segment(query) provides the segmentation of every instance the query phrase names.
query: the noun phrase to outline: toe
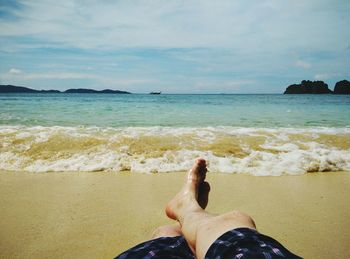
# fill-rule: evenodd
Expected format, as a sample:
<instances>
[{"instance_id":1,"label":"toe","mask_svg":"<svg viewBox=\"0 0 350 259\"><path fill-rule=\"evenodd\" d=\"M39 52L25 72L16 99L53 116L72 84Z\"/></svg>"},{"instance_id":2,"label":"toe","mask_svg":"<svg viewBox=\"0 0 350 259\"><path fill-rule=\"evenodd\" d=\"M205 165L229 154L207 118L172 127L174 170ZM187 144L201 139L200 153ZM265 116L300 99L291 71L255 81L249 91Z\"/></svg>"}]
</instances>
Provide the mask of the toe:
<instances>
[{"instance_id":1,"label":"toe","mask_svg":"<svg viewBox=\"0 0 350 259\"><path fill-rule=\"evenodd\" d=\"M188 174L188 180L195 181L198 183L203 182L205 178L206 171L206 162L204 159L200 158L196 160L196 161L191 169Z\"/></svg>"}]
</instances>

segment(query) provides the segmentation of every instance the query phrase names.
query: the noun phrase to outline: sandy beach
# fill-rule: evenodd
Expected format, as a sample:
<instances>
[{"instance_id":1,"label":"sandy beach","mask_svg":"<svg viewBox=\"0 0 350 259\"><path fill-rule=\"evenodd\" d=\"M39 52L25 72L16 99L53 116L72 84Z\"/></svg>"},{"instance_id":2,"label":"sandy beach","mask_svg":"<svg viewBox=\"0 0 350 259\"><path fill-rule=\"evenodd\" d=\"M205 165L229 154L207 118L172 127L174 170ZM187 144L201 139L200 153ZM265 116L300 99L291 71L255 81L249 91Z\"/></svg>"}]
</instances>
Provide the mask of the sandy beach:
<instances>
[{"instance_id":1,"label":"sandy beach","mask_svg":"<svg viewBox=\"0 0 350 259\"><path fill-rule=\"evenodd\" d=\"M157 174L151 175L127 173L46 173L0 172L0 258L111 258L126 249L149 238L152 232L158 225L172 223L164 215L163 210L165 205L181 186L185 174L179 173ZM242 210L254 217L259 231L274 237L294 252L306 258L346 258L350 256L348 248L350 241L350 205L348 201L350 178L348 171L334 173L316 173L299 176L265 177L257 177L246 175L221 174L209 173L208 179L212 187L208 210L219 213L234 209Z\"/></svg>"}]
</instances>

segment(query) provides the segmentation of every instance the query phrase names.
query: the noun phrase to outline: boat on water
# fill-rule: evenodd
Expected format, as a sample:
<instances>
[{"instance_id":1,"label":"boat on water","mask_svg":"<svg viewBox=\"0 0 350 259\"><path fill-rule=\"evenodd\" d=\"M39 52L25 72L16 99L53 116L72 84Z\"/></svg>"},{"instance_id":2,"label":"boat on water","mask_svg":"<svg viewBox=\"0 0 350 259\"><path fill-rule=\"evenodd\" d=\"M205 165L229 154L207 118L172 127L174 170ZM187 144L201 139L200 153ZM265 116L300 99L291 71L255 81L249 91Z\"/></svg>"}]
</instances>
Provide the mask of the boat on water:
<instances>
[{"instance_id":1,"label":"boat on water","mask_svg":"<svg viewBox=\"0 0 350 259\"><path fill-rule=\"evenodd\" d=\"M150 94L154 95L158 95L162 93L160 92L150 92Z\"/></svg>"}]
</instances>

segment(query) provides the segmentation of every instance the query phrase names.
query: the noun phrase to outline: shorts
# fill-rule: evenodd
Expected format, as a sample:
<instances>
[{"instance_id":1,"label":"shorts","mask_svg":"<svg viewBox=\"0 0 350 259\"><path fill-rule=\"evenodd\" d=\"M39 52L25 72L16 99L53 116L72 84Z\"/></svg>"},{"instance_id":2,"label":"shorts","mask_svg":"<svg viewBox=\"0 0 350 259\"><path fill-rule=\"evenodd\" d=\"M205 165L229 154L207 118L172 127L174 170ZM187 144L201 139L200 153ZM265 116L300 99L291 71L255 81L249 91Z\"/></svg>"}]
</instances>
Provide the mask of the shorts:
<instances>
[{"instance_id":1,"label":"shorts","mask_svg":"<svg viewBox=\"0 0 350 259\"><path fill-rule=\"evenodd\" d=\"M206 254L205 258L211 259L232 258L259 258L263 259L284 258L302 258L289 251L273 238L264 235L253 229L245 228L238 228L229 231L220 236L209 248ZM127 259L136 258L149 259L147 258L157 259L161 258L178 259L182 258L195 259L195 256L187 244L186 240L181 235L176 237L163 237L148 241L138 245L128 250L116 257L118 259Z\"/></svg>"}]
</instances>

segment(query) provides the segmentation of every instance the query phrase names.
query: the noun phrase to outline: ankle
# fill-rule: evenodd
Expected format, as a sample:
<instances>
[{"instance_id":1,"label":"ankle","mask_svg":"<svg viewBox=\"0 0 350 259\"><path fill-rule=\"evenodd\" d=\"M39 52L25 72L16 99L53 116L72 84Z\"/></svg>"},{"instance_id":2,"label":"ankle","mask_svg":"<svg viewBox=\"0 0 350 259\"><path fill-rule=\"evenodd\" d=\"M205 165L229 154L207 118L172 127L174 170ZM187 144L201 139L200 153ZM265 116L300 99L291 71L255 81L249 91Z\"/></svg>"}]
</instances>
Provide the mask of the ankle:
<instances>
[{"instance_id":1,"label":"ankle","mask_svg":"<svg viewBox=\"0 0 350 259\"><path fill-rule=\"evenodd\" d=\"M179 218L180 223L183 222L189 222L197 224L202 218L204 214L208 214L199 206L194 207L196 208L189 208L185 210L183 210Z\"/></svg>"}]
</instances>

